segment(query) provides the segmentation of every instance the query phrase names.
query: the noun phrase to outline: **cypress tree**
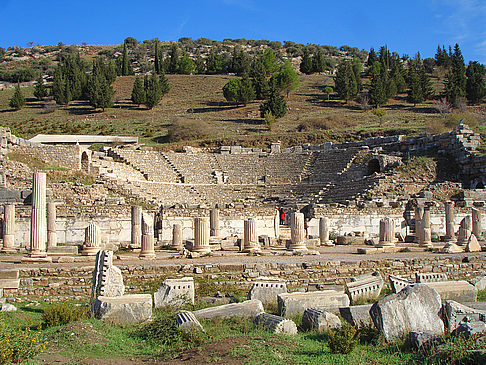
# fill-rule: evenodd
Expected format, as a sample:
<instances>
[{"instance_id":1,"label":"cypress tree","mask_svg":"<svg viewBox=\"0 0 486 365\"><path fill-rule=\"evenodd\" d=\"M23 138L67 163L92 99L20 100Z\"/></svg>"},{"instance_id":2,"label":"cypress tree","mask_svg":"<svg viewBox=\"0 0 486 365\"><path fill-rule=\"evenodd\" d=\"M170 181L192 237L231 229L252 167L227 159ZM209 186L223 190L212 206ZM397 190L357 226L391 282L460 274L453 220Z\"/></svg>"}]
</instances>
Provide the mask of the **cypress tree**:
<instances>
[{"instance_id":1,"label":"cypress tree","mask_svg":"<svg viewBox=\"0 0 486 365\"><path fill-rule=\"evenodd\" d=\"M240 85L240 89L238 93L238 102L246 106L248 102L249 102L255 99L255 91L252 83L248 76L249 75L244 75L241 81Z\"/></svg>"},{"instance_id":2,"label":"cypress tree","mask_svg":"<svg viewBox=\"0 0 486 365\"><path fill-rule=\"evenodd\" d=\"M358 87L353 67L350 61L342 61L338 67L335 79L335 89L341 99L345 100L347 102L353 99L357 96L358 92Z\"/></svg>"},{"instance_id":3,"label":"cypress tree","mask_svg":"<svg viewBox=\"0 0 486 365\"><path fill-rule=\"evenodd\" d=\"M257 57L254 61L251 68L250 73L254 88L255 89L256 99L261 100L265 99L268 95L269 91L269 85L266 74L266 70L261 58Z\"/></svg>"},{"instance_id":4,"label":"cypress tree","mask_svg":"<svg viewBox=\"0 0 486 365\"><path fill-rule=\"evenodd\" d=\"M25 104L25 99L22 92L20 88L20 83L17 83L13 94L12 97L9 102L9 106L15 110L20 110Z\"/></svg>"},{"instance_id":5,"label":"cypress tree","mask_svg":"<svg viewBox=\"0 0 486 365\"><path fill-rule=\"evenodd\" d=\"M375 52L374 48L371 48L369 54L368 53L367 66L369 67L373 66L374 63L378 61L378 58Z\"/></svg>"},{"instance_id":6,"label":"cypress tree","mask_svg":"<svg viewBox=\"0 0 486 365\"><path fill-rule=\"evenodd\" d=\"M467 100L473 104L478 104L486 95L486 70L484 65L480 64L476 61L472 62L469 62L466 73L467 78L466 89Z\"/></svg>"},{"instance_id":7,"label":"cypress tree","mask_svg":"<svg viewBox=\"0 0 486 365\"><path fill-rule=\"evenodd\" d=\"M160 101L162 97L162 93L159 80L155 72L154 71L148 80L147 78L146 94L146 98L145 105L150 109L151 109L157 105Z\"/></svg>"},{"instance_id":8,"label":"cypress tree","mask_svg":"<svg viewBox=\"0 0 486 365\"><path fill-rule=\"evenodd\" d=\"M173 74L177 73L178 69L179 59L179 53L177 45L174 42L171 47L170 54L170 58L168 72Z\"/></svg>"},{"instance_id":9,"label":"cypress tree","mask_svg":"<svg viewBox=\"0 0 486 365\"><path fill-rule=\"evenodd\" d=\"M362 89L362 83L361 79L362 65L360 59L356 58L354 58L352 62L352 67L356 84L357 89L356 96Z\"/></svg>"},{"instance_id":10,"label":"cypress tree","mask_svg":"<svg viewBox=\"0 0 486 365\"><path fill-rule=\"evenodd\" d=\"M38 100L42 100L43 98L47 96L47 90L44 84L42 74L40 74L36 82L36 85L34 91L34 95Z\"/></svg>"},{"instance_id":11,"label":"cypress tree","mask_svg":"<svg viewBox=\"0 0 486 365\"><path fill-rule=\"evenodd\" d=\"M466 83L465 66L462 54L458 44L456 44L454 48L454 52L451 57L451 68L449 72L446 76L446 93L447 99L449 103L455 104L458 98L466 96Z\"/></svg>"},{"instance_id":12,"label":"cypress tree","mask_svg":"<svg viewBox=\"0 0 486 365\"><path fill-rule=\"evenodd\" d=\"M323 52L319 47L316 52L315 52L313 56L312 61L313 72L315 72L319 73L325 71L326 67L326 64Z\"/></svg>"},{"instance_id":13,"label":"cypress tree","mask_svg":"<svg viewBox=\"0 0 486 365\"><path fill-rule=\"evenodd\" d=\"M160 63L159 64L158 40L155 41L155 46L154 57L155 55L154 64L155 72L158 74L160 74L161 70Z\"/></svg>"},{"instance_id":14,"label":"cypress tree","mask_svg":"<svg viewBox=\"0 0 486 365\"><path fill-rule=\"evenodd\" d=\"M52 95L57 104L62 105L66 105L72 100L72 96L68 86L66 78L63 71L63 68L58 65L54 71L54 75L52 87Z\"/></svg>"},{"instance_id":15,"label":"cypress tree","mask_svg":"<svg viewBox=\"0 0 486 365\"><path fill-rule=\"evenodd\" d=\"M420 77L417 68L416 64L411 63L409 67L409 73L408 77L409 81L408 100L409 102L414 104L415 107L417 103L422 103L424 100L422 85L420 81Z\"/></svg>"},{"instance_id":16,"label":"cypress tree","mask_svg":"<svg viewBox=\"0 0 486 365\"><path fill-rule=\"evenodd\" d=\"M425 68L422 64L419 70L419 76L420 84L422 89L422 93L424 100L424 101L430 99L433 95L434 93L430 78L429 77L426 72Z\"/></svg>"},{"instance_id":17,"label":"cypress tree","mask_svg":"<svg viewBox=\"0 0 486 365\"><path fill-rule=\"evenodd\" d=\"M162 96L166 95L170 90L170 85L168 80L165 74L163 73L162 73L159 78L159 83L160 89Z\"/></svg>"},{"instance_id":18,"label":"cypress tree","mask_svg":"<svg viewBox=\"0 0 486 365\"><path fill-rule=\"evenodd\" d=\"M371 104L377 107L386 104L388 99L386 93L385 71L383 66L379 62L375 62L372 66L373 73L372 76L370 89L369 91Z\"/></svg>"},{"instance_id":19,"label":"cypress tree","mask_svg":"<svg viewBox=\"0 0 486 365\"><path fill-rule=\"evenodd\" d=\"M113 104L112 98L113 100L114 91L111 85L110 79L109 66L105 64L104 60L100 56L97 59L93 61L93 66L92 73L89 79L88 83L89 101L90 105L95 108L100 108L104 111L106 107L111 107Z\"/></svg>"},{"instance_id":20,"label":"cypress tree","mask_svg":"<svg viewBox=\"0 0 486 365\"><path fill-rule=\"evenodd\" d=\"M139 105L144 104L146 101L146 96L143 82L141 77L137 75L135 79L131 95L131 101L136 104Z\"/></svg>"},{"instance_id":21,"label":"cypress tree","mask_svg":"<svg viewBox=\"0 0 486 365\"><path fill-rule=\"evenodd\" d=\"M286 115L287 109L286 102L284 98L280 94L278 90L275 86L272 86L270 92L268 99L263 102L260 106L260 114L263 119L266 112L269 112L277 119L282 117Z\"/></svg>"},{"instance_id":22,"label":"cypress tree","mask_svg":"<svg viewBox=\"0 0 486 365\"><path fill-rule=\"evenodd\" d=\"M314 72L311 58L309 52L310 51L306 48L305 47L302 59L299 67L300 71L301 72L308 75L313 73Z\"/></svg>"}]
</instances>

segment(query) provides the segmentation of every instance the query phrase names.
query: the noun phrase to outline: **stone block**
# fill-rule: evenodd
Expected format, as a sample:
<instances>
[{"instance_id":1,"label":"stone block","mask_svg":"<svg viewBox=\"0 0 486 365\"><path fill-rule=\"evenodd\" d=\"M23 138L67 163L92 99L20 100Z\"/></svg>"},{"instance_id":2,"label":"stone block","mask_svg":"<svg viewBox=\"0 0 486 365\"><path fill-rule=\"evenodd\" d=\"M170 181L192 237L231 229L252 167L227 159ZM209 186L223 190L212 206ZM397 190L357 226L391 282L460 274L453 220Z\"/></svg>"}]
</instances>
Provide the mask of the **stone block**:
<instances>
[{"instance_id":1,"label":"stone block","mask_svg":"<svg viewBox=\"0 0 486 365\"><path fill-rule=\"evenodd\" d=\"M481 291L486 289L486 276L482 275L484 276L479 276L469 280L469 283L475 286L478 290L479 291Z\"/></svg>"},{"instance_id":2,"label":"stone block","mask_svg":"<svg viewBox=\"0 0 486 365\"><path fill-rule=\"evenodd\" d=\"M122 296L126 290L123 281L123 277L120 269L113 265L113 252L111 251L99 250L96 255L95 266L92 277L91 303L92 301L92 304L96 297L101 296L111 297Z\"/></svg>"},{"instance_id":3,"label":"stone block","mask_svg":"<svg viewBox=\"0 0 486 365\"><path fill-rule=\"evenodd\" d=\"M277 304L277 295L282 293L286 293L287 289L285 281L279 279L260 277L255 280L248 294L248 300L256 299L261 301L263 305L272 304Z\"/></svg>"},{"instance_id":4,"label":"stone block","mask_svg":"<svg viewBox=\"0 0 486 365\"><path fill-rule=\"evenodd\" d=\"M309 330L314 330L318 332L324 332L331 329L341 328L341 322L338 316L334 314L320 309L314 308L309 308L304 311L302 319L302 327Z\"/></svg>"},{"instance_id":5,"label":"stone block","mask_svg":"<svg viewBox=\"0 0 486 365\"><path fill-rule=\"evenodd\" d=\"M152 296L149 294L132 294L113 297L100 296L96 298L91 309L95 317L113 324L120 325L125 325L143 322L151 319L152 315Z\"/></svg>"},{"instance_id":6,"label":"stone block","mask_svg":"<svg viewBox=\"0 0 486 365\"><path fill-rule=\"evenodd\" d=\"M359 328L367 326L373 324L372 319L369 312L372 306L370 303L366 305L351 306L339 307L340 314L344 319L354 327Z\"/></svg>"},{"instance_id":7,"label":"stone block","mask_svg":"<svg viewBox=\"0 0 486 365\"><path fill-rule=\"evenodd\" d=\"M296 315L301 314L308 308L316 308L326 310L335 313L339 313L339 307L348 306L350 302L348 297L346 294L333 290L326 290L324 291L317 291L305 293L296 292L294 293L282 293L277 296L279 315L289 317Z\"/></svg>"},{"instance_id":8,"label":"stone block","mask_svg":"<svg viewBox=\"0 0 486 365\"><path fill-rule=\"evenodd\" d=\"M179 328L185 331L189 331L198 330L204 331L203 327L202 326L192 312L183 310L179 311L177 311L174 316Z\"/></svg>"},{"instance_id":9,"label":"stone block","mask_svg":"<svg viewBox=\"0 0 486 365\"><path fill-rule=\"evenodd\" d=\"M194 289L194 281L192 277L185 277L180 279L166 279L154 295L154 302L155 308L159 308L169 306L182 306L188 304L194 304L194 298L195 294Z\"/></svg>"},{"instance_id":10,"label":"stone block","mask_svg":"<svg viewBox=\"0 0 486 365\"><path fill-rule=\"evenodd\" d=\"M389 295L381 299L374 303L370 310L370 314L375 325L383 334L386 340L390 341L404 337L411 331L426 331L435 336L439 336L444 334L444 325L440 316L440 312L442 307L440 297L438 293L430 287L424 284L418 284L406 287L398 293Z\"/></svg>"},{"instance_id":11,"label":"stone block","mask_svg":"<svg viewBox=\"0 0 486 365\"><path fill-rule=\"evenodd\" d=\"M347 283L345 287L345 290L349 297L351 301L355 303L361 299L372 299L377 298L380 294L384 284L384 282L379 272L376 272L372 274L363 275L357 278L353 278L351 282Z\"/></svg>"},{"instance_id":12,"label":"stone block","mask_svg":"<svg viewBox=\"0 0 486 365\"><path fill-rule=\"evenodd\" d=\"M291 320L286 318L262 312L255 316L253 320L254 324L262 327L266 330L273 333L278 334L288 334L290 335L297 334L297 327L295 323Z\"/></svg>"},{"instance_id":13,"label":"stone block","mask_svg":"<svg viewBox=\"0 0 486 365\"><path fill-rule=\"evenodd\" d=\"M237 317L241 317L245 318L252 317L264 311L262 303L258 300L249 300L239 303L234 303L208 308L203 309L193 312L197 319L202 319L225 318Z\"/></svg>"},{"instance_id":14,"label":"stone block","mask_svg":"<svg viewBox=\"0 0 486 365\"><path fill-rule=\"evenodd\" d=\"M453 300L446 300L443 306L443 313L444 321L446 326L450 332L454 331L461 323L468 322L472 320L479 321L486 321L486 311L469 307Z\"/></svg>"},{"instance_id":15,"label":"stone block","mask_svg":"<svg viewBox=\"0 0 486 365\"><path fill-rule=\"evenodd\" d=\"M47 254L51 256L73 256L78 255L78 246L57 246L53 247L49 247L47 251Z\"/></svg>"},{"instance_id":16,"label":"stone block","mask_svg":"<svg viewBox=\"0 0 486 365\"><path fill-rule=\"evenodd\" d=\"M18 279L19 277L19 270L15 269L1 269L0 272L0 279Z\"/></svg>"},{"instance_id":17,"label":"stone block","mask_svg":"<svg viewBox=\"0 0 486 365\"><path fill-rule=\"evenodd\" d=\"M0 289L18 289L20 284L20 279L0 279Z\"/></svg>"},{"instance_id":18,"label":"stone block","mask_svg":"<svg viewBox=\"0 0 486 365\"><path fill-rule=\"evenodd\" d=\"M416 273L416 282L419 283L426 283L443 281L447 281L447 275L444 273Z\"/></svg>"},{"instance_id":19,"label":"stone block","mask_svg":"<svg viewBox=\"0 0 486 365\"><path fill-rule=\"evenodd\" d=\"M411 285L412 284L410 281L400 277L392 275L389 275L389 279L391 290L392 288L393 293L397 293L407 286Z\"/></svg>"},{"instance_id":20,"label":"stone block","mask_svg":"<svg viewBox=\"0 0 486 365\"><path fill-rule=\"evenodd\" d=\"M465 281L443 281L439 282L430 282L425 284L438 292L442 300L442 301L449 300L454 300L458 302L473 302L477 301L477 295L478 291L476 287L472 285Z\"/></svg>"}]
</instances>

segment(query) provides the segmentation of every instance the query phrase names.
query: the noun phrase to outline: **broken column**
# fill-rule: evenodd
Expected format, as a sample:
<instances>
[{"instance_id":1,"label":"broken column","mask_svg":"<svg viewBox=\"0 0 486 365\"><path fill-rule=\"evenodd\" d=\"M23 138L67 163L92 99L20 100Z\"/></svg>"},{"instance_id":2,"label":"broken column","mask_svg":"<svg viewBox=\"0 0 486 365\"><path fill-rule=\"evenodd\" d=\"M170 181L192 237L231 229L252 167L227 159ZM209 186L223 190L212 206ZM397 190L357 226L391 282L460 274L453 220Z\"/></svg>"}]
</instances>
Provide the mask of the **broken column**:
<instances>
[{"instance_id":1,"label":"broken column","mask_svg":"<svg viewBox=\"0 0 486 365\"><path fill-rule=\"evenodd\" d=\"M220 229L219 210L215 208L210 210L210 236L215 237L219 237L220 235Z\"/></svg>"},{"instance_id":2,"label":"broken column","mask_svg":"<svg viewBox=\"0 0 486 365\"><path fill-rule=\"evenodd\" d=\"M85 239L82 251L82 255L93 256L91 255L96 255L101 248L101 232L99 227L94 223L90 223L88 227L85 230Z\"/></svg>"},{"instance_id":3,"label":"broken column","mask_svg":"<svg viewBox=\"0 0 486 365\"><path fill-rule=\"evenodd\" d=\"M257 229L256 225L256 221L254 218L250 218L244 221L244 234L243 247L242 251L247 252L252 252L259 251L260 249L258 241Z\"/></svg>"},{"instance_id":4,"label":"broken column","mask_svg":"<svg viewBox=\"0 0 486 365\"><path fill-rule=\"evenodd\" d=\"M153 215L148 213L142 213L141 224L141 231L142 235L141 240L141 249L139 257L144 258L156 258L154 246L154 224Z\"/></svg>"},{"instance_id":5,"label":"broken column","mask_svg":"<svg viewBox=\"0 0 486 365\"><path fill-rule=\"evenodd\" d=\"M290 218L291 226L291 242L288 249L295 250L307 250L305 242L304 216L304 214L295 212L292 213Z\"/></svg>"},{"instance_id":6,"label":"broken column","mask_svg":"<svg viewBox=\"0 0 486 365\"><path fill-rule=\"evenodd\" d=\"M297 334L298 330L296 324L292 320L263 312L259 314L254 317L253 321L255 325L260 326L266 330L272 333L281 334Z\"/></svg>"},{"instance_id":7,"label":"broken column","mask_svg":"<svg viewBox=\"0 0 486 365\"><path fill-rule=\"evenodd\" d=\"M454 221L455 216L454 213L454 203L450 201L444 203L445 211L445 226L446 230L445 241L447 242L456 240L455 234Z\"/></svg>"},{"instance_id":8,"label":"broken column","mask_svg":"<svg viewBox=\"0 0 486 365\"><path fill-rule=\"evenodd\" d=\"M423 240L421 236L423 235L422 223L424 212L424 207L422 206L416 206L415 209L415 242L418 243L422 242Z\"/></svg>"},{"instance_id":9,"label":"broken column","mask_svg":"<svg viewBox=\"0 0 486 365\"><path fill-rule=\"evenodd\" d=\"M3 247L2 252L16 252L15 245L15 204L8 204L4 206L3 234Z\"/></svg>"},{"instance_id":10,"label":"broken column","mask_svg":"<svg viewBox=\"0 0 486 365\"><path fill-rule=\"evenodd\" d=\"M182 228L181 224L177 223L176 222L173 226L173 230L172 243L170 247L171 249L175 250L179 250L183 249L182 229Z\"/></svg>"},{"instance_id":11,"label":"broken column","mask_svg":"<svg viewBox=\"0 0 486 365\"><path fill-rule=\"evenodd\" d=\"M483 239L482 238L481 216L481 214L480 210L476 208L472 208L472 232L476 237L479 240Z\"/></svg>"},{"instance_id":12,"label":"broken column","mask_svg":"<svg viewBox=\"0 0 486 365\"><path fill-rule=\"evenodd\" d=\"M428 246L432 246L431 231L430 211L430 207L425 207L424 210L421 227L422 231L421 237L422 241L418 243L420 243L420 245L430 247Z\"/></svg>"},{"instance_id":13,"label":"broken column","mask_svg":"<svg viewBox=\"0 0 486 365\"><path fill-rule=\"evenodd\" d=\"M142 235L141 231L142 211L142 207L138 206L132 206L131 209L131 243L130 247L133 248L140 248L141 246L141 235Z\"/></svg>"},{"instance_id":14,"label":"broken column","mask_svg":"<svg viewBox=\"0 0 486 365\"><path fill-rule=\"evenodd\" d=\"M196 217L194 220L194 243L192 251L202 253L207 253L211 252L209 241L210 233L210 225L209 218L205 217Z\"/></svg>"},{"instance_id":15,"label":"broken column","mask_svg":"<svg viewBox=\"0 0 486 365\"><path fill-rule=\"evenodd\" d=\"M279 211L277 210L275 215L274 218L274 230L275 238L278 239L280 235L280 220Z\"/></svg>"},{"instance_id":16,"label":"broken column","mask_svg":"<svg viewBox=\"0 0 486 365\"><path fill-rule=\"evenodd\" d=\"M465 216L462 220L460 224L459 231L457 239L457 244L460 245L466 245L472 232L472 220L470 216Z\"/></svg>"},{"instance_id":17,"label":"broken column","mask_svg":"<svg viewBox=\"0 0 486 365\"><path fill-rule=\"evenodd\" d=\"M387 217L385 218L380 220L379 233L379 245L377 246L394 246L395 237L395 233L394 228L395 228L393 219Z\"/></svg>"},{"instance_id":18,"label":"broken column","mask_svg":"<svg viewBox=\"0 0 486 365\"><path fill-rule=\"evenodd\" d=\"M47 257L46 246L46 235L47 231L46 222L46 173L40 172L34 172L33 176L32 191L32 208L31 221L30 244L30 249L29 256L33 258L43 258Z\"/></svg>"},{"instance_id":19,"label":"broken column","mask_svg":"<svg viewBox=\"0 0 486 365\"><path fill-rule=\"evenodd\" d=\"M319 220L319 233L320 245L323 246L334 246L333 242L329 239L329 221L327 217L321 217Z\"/></svg>"},{"instance_id":20,"label":"broken column","mask_svg":"<svg viewBox=\"0 0 486 365\"><path fill-rule=\"evenodd\" d=\"M49 248L58 246L57 245L56 221L56 203L52 202L48 202L50 203L47 203L47 247Z\"/></svg>"}]
</instances>

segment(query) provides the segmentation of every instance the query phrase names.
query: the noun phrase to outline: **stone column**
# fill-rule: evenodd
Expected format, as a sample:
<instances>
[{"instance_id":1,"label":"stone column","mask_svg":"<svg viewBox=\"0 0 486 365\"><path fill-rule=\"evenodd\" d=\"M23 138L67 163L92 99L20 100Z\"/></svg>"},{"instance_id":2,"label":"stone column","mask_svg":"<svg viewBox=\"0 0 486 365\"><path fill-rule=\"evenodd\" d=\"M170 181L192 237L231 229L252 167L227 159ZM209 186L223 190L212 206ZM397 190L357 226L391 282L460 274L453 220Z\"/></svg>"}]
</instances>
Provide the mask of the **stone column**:
<instances>
[{"instance_id":1,"label":"stone column","mask_svg":"<svg viewBox=\"0 0 486 365\"><path fill-rule=\"evenodd\" d=\"M444 203L445 211L445 223L446 231L445 240L446 242L455 241L456 239L455 235L454 220L455 217L454 212L454 203L450 201Z\"/></svg>"},{"instance_id":2,"label":"stone column","mask_svg":"<svg viewBox=\"0 0 486 365\"><path fill-rule=\"evenodd\" d=\"M85 239L84 244L82 250L82 255L91 256L96 255L101 248L101 232L99 226L94 223L90 223L85 230Z\"/></svg>"},{"instance_id":3,"label":"stone column","mask_svg":"<svg viewBox=\"0 0 486 365\"><path fill-rule=\"evenodd\" d=\"M472 221L471 216L467 216L465 217L464 217L460 224L459 231L457 239L457 244L460 245L466 245L472 232Z\"/></svg>"},{"instance_id":4,"label":"stone column","mask_svg":"<svg viewBox=\"0 0 486 365\"><path fill-rule=\"evenodd\" d=\"M257 232L256 221L254 218L250 218L244 221L244 229L243 252L253 252L261 250L258 243L258 237Z\"/></svg>"},{"instance_id":5,"label":"stone column","mask_svg":"<svg viewBox=\"0 0 486 365\"><path fill-rule=\"evenodd\" d=\"M290 220L291 232L291 244L289 245L289 249L294 250L307 250L305 242L304 216L304 214L296 212L291 214Z\"/></svg>"},{"instance_id":6,"label":"stone column","mask_svg":"<svg viewBox=\"0 0 486 365\"><path fill-rule=\"evenodd\" d=\"M139 257L144 258L156 258L154 246L154 221L153 214L146 213L142 213L141 224L141 234L142 232L141 240L141 249Z\"/></svg>"},{"instance_id":7,"label":"stone column","mask_svg":"<svg viewBox=\"0 0 486 365\"><path fill-rule=\"evenodd\" d=\"M177 223L173 225L173 232L172 243L170 247L171 249L175 250L179 250L183 249L182 229L182 228L181 224Z\"/></svg>"},{"instance_id":8,"label":"stone column","mask_svg":"<svg viewBox=\"0 0 486 365\"><path fill-rule=\"evenodd\" d=\"M280 221L279 212L277 209L276 214L274 217L274 230L275 238L278 239L280 235Z\"/></svg>"},{"instance_id":9,"label":"stone column","mask_svg":"<svg viewBox=\"0 0 486 365\"><path fill-rule=\"evenodd\" d=\"M34 172L33 176L32 193L32 208L31 221L30 244L30 251L29 256L32 258L43 258L47 257L46 248L46 237L47 233L46 220L46 173L40 172Z\"/></svg>"},{"instance_id":10,"label":"stone column","mask_svg":"<svg viewBox=\"0 0 486 365\"><path fill-rule=\"evenodd\" d=\"M472 208L472 231L478 240L482 240L482 233L483 233L481 225L481 219L482 219L480 210L475 208Z\"/></svg>"},{"instance_id":11,"label":"stone column","mask_svg":"<svg viewBox=\"0 0 486 365\"><path fill-rule=\"evenodd\" d=\"M424 210L421 228L423 230L421 235L422 241L418 243L422 244L421 245L429 247L432 246L431 233L430 212L430 207L425 207Z\"/></svg>"},{"instance_id":12,"label":"stone column","mask_svg":"<svg viewBox=\"0 0 486 365\"><path fill-rule=\"evenodd\" d=\"M141 247L141 238L142 232L141 234L142 211L142 207L140 206L132 206L131 209L131 244L130 246L132 249Z\"/></svg>"},{"instance_id":13,"label":"stone column","mask_svg":"<svg viewBox=\"0 0 486 365\"><path fill-rule=\"evenodd\" d=\"M48 202L50 203L47 203L47 247L49 248L58 246L57 245L56 221L57 214L56 216L56 203L52 202Z\"/></svg>"},{"instance_id":14,"label":"stone column","mask_svg":"<svg viewBox=\"0 0 486 365\"><path fill-rule=\"evenodd\" d=\"M319 220L319 231L320 245L323 246L335 246L329 238L329 221L327 217L321 217Z\"/></svg>"},{"instance_id":15,"label":"stone column","mask_svg":"<svg viewBox=\"0 0 486 365\"><path fill-rule=\"evenodd\" d=\"M8 204L4 206L3 234L3 247L2 252L8 253L11 252L16 252L15 243L15 204Z\"/></svg>"},{"instance_id":16,"label":"stone column","mask_svg":"<svg viewBox=\"0 0 486 365\"><path fill-rule=\"evenodd\" d=\"M210 236L215 237L219 237L220 235L220 229L219 210L215 208L210 210Z\"/></svg>"},{"instance_id":17,"label":"stone column","mask_svg":"<svg viewBox=\"0 0 486 365\"><path fill-rule=\"evenodd\" d=\"M210 233L210 225L209 218L205 217L196 217L194 220L194 243L192 251L202 253L207 253L211 252L209 241Z\"/></svg>"},{"instance_id":18,"label":"stone column","mask_svg":"<svg viewBox=\"0 0 486 365\"><path fill-rule=\"evenodd\" d=\"M422 206L416 206L415 209L415 242L419 243L423 241L423 234L422 223L424 212L424 207Z\"/></svg>"},{"instance_id":19,"label":"stone column","mask_svg":"<svg viewBox=\"0 0 486 365\"><path fill-rule=\"evenodd\" d=\"M395 244L395 233L394 228L395 230L395 224L393 219L387 217L385 218L380 220L379 233L379 242L378 246L380 247L387 246L394 246Z\"/></svg>"}]
</instances>

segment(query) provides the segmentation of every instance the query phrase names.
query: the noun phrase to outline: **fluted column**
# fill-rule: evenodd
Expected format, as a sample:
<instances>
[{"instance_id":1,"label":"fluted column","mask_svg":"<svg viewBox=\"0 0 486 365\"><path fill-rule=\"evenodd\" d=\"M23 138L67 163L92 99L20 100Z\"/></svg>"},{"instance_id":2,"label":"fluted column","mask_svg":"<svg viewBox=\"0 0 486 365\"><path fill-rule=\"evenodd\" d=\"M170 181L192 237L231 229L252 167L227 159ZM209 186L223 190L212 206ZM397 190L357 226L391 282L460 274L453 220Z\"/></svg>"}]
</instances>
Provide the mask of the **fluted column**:
<instances>
[{"instance_id":1,"label":"fluted column","mask_svg":"<svg viewBox=\"0 0 486 365\"><path fill-rule=\"evenodd\" d=\"M181 224L177 223L173 225L173 230L172 243L170 248L174 250L181 250L183 247L182 231L182 227Z\"/></svg>"},{"instance_id":2,"label":"fluted column","mask_svg":"<svg viewBox=\"0 0 486 365\"><path fill-rule=\"evenodd\" d=\"M140 206L132 206L131 209L131 248L140 248L141 246L141 239L142 233L141 233L142 211L142 207Z\"/></svg>"},{"instance_id":3,"label":"fluted column","mask_svg":"<svg viewBox=\"0 0 486 365\"><path fill-rule=\"evenodd\" d=\"M379 233L379 242L378 246L394 246L395 244L395 229L394 220L390 218L386 217L386 218L380 220Z\"/></svg>"},{"instance_id":4,"label":"fluted column","mask_svg":"<svg viewBox=\"0 0 486 365\"><path fill-rule=\"evenodd\" d=\"M321 217L319 220L319 233L320 245L323 246L334 246L333 242L329 239L329 219L326 217Z\"/></svg>"},{"instance_id":5,"label":"fluted column","mask_svg":"<svg viewBox=\"0 0 486 365\"><path fill-rule=\"evenodd\" d=\"M211 251L209 242L210 232L210 225L209 218L205 217L196 217L194 220L194 243L192 251L202 253L208 253Z\"/></svg>"},{"instance_id":6,"label":"fluted column","mask_svg":"<svg viewBox=\"0 0 486 365\"><path fill-rule=\"evenodd\" d=\"M30 251L29 256L33 258L43 258L47 256L46 249L46 237L47 233L46 220L46 173L40 172L34 172L33 176L32 191L32 208L31 221L30 244Z\"/></svg>"},{"instance_id":7,"label":"fluted column","mask_svg":"<svg viewBox=\"0 0 486 365\"><path fill-rule=\"evenodd\" d=\"M210 236L215 237L219 237L220 235L220 227L219 210L215 208L210 210Z\"/></svg>"},{"instance_id":8,"label":"fluted column","mask_svg":"<svg viewBox=\"0 0 486 365\"><path fill-rule=\"evenodd\" d=\"M480 209L472 208L472 231L478 240L482 240L482 233L483 233L481 225L481 213Z\"/></svg>"},{"instance_id":9,"label":"fluted column","mask_svg":"<svg viewBox=\"0 0 486 365\"><path fill-rule=\"evenodd\" d=\"M15 204L8 204L4 206L3 234L3 247L2 252L16 252L15 243Z\"/></svg>"},{"instance_id":10,"label":"fluted column","mask_svg":"<svg viewBox=\"0 0 486 365\"><path fill-rule=\"evenodd\" d=\"M255 218L250 218L244 221L244 229L243 252L252 252L259 251L260 249L258 242L257 226Z\"/></svg>"},{"instance_id":11,"label":"fluted column","mask_svg":"<svg viewBox=\"0 0 486 365\"><path fill-rule=\"evenodd\" d=\"M96 255L101 248L101 232L99 226L94 223L90 223L85 230L85 237L84 244L82 250L82 254L87 256L91 256Z\"/></svg>"},{"instance_id":12,"label":"fluted column","mask_svg":"<svg viewBox=\"0 0 486 365\"><path fill-rule=\"evenodd\" d=\"M56 220L57 217L56 212L56 203L52 202L48 202L50 203L47 203L47 246L48 248L57 246Z\"/></svg>"},{"instance_id":13,"label":"fluted column","mask_svg":"<svg viewBox=\"0 0 486 365\"><path fill-rule=\"evenodd\" d=\"M454 203L450 201L444 203L445 211L445 224L446 230L445 241L447 242L456 240L454 224L455 215L454 212Z\"/></svg>"},{"instance_id":14,"label":"fluted column","mask_svg":"<svg viewBox=\"0 0 486 365\"><path fill-rule=\"evenodd\" d=\"M295 212L291 214L290 220L291 222L291 244L289 245L289 249L294 250L306 250L307 248L305 244L305 239L304 218L304 214Z\"/></svg>"},{"instance_id":15,"label":"fluted column","mask_svg":"<svg viewBox=\"0 0 486 365\"><path fill-rule=\"evenodd\" d=\"M143 258L156 258L155 252L154 245L154 221L153 214L146 213L142 213L141 228L142 235L141 240L141 250L139 256Z\"/></svg>"}]
</instances>

